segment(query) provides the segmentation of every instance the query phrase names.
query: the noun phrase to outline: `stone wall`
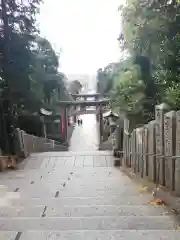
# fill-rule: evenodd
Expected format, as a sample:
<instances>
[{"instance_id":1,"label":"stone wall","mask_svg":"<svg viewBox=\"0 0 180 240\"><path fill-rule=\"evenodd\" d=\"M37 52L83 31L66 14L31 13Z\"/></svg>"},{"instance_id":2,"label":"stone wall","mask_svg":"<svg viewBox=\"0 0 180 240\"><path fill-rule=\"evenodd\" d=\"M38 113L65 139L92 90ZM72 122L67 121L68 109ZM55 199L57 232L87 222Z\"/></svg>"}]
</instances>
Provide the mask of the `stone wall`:
<instances>
[{"instance_id":1,"label":"stone wall","mask_svg":"<svg viewBox=\"0 0 180 240\"><path fill-rule=\"evenodd\" d=\"M141 127L134 129L133 132L128 135L128 123L126 118L125 120L124 127L123 152L123 156L122 165L126 167L132 168L133 172L140 175L142 177L166 187L170 190L175 192L176 195L180 196L180 111L168 111L168 107L164 104L162 104L155 107L155 118L156 119Z\"/></svg>"},{"instance_id":2,"label":"stone wall","mask_svg":"<svg viewBox=\"0 0 180 240\"><path fill-rule=\"evenodd\" d=\"M16 155L20 158L24 158L31 154L32 153L44 152L53 151L67 151L68 149L68 147L63 145L61 145L57 142L53 140L45 138L41 138L33 135L28 134L24 131L19 129L16 129L15 137L15 141Z\"/></svg>"}]
</instances>

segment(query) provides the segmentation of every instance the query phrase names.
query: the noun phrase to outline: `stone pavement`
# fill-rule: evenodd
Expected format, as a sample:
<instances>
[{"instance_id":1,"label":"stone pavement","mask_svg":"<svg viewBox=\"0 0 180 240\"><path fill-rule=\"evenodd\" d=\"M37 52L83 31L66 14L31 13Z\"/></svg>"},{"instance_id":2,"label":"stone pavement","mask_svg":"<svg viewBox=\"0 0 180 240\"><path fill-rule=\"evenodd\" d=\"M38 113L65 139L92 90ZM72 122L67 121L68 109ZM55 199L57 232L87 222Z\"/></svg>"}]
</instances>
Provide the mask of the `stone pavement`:
<instances>
[{"instance_id":1,"label":"stone pavement","mask_svg":"<svg viewBox=\"0 0 180 240\"><path fill-rule=\"evenodd\" d=\"M78 142L78 138L74 134L79 133L80 128L76 127L79 131L74 130L71 146L74 151L34 154L21 165L19 170L0 174L0 184L5 186L11 194L7 193L3 195L0 189L2 204L7 203L0 206L0 240L88 240L101 240L138 239L142 240L179 239L180 232L175 230L178 223L174 216L163 206L153 206L148 203L151 198L148 194L140 194L133 182L123 173L118 169L113 167L113 158L110 151L100 152L93 148L87 151L83 150L83 140L81 143L81 151L75 151L76 141ZM94 144L95 135L92 141ZM84 147L87 148L86 142Z\"/></svg>"},{"instance_id":2,"label":"stone pavement","mask_svg":"<svg viewBox=\"0 0 180 240\"><path fill-rule=\"evenodd\" d=\"M99 144L98 129L96 122L96 117L95 115L87 114L79 117L83 120L83 125L75 128L70 142L71 143L69 151L91 151L96 150L99 148Z\"/></svg>"}]
</instances>

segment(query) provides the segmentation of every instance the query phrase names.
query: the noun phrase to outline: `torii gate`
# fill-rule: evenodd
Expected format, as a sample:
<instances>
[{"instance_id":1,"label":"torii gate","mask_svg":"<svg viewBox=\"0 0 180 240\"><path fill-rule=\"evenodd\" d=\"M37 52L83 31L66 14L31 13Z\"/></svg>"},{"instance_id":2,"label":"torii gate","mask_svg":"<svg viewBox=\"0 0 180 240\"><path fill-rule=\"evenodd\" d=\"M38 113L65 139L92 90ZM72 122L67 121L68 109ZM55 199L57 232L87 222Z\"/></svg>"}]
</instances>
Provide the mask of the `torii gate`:
<instances>
[{"instance_id":1,"label":"torii gate","mask_svg":"<svg viewBox=\"0 0 180 240\"><path fill-rule=\"evenodd\" d=\"M109 99L104 99L100 100L90 100L82 101L84 100L70 101L60 101L56 103L56 105L61 107L60 118L61 118L60 125L60 129L61 133L64 137L64 139L67 143L68 139L66 138L68 137L67 133L68 127L68 114L70 107L74 107L81 106L81 107L94 106L99 109L99 114L97 114L97 119L99 122L100 127L99 130L100 142L101 144L103 133L103 106L105 106L109 104Z\"/></svg>"},{"instance_id":2,"label":"torii gate","mask_svg":"<svg viewBox=\"0 0 180 240\"><path fill-rule=\"evenodd\" d=\"M84 101L86 101L84 102L88 101L88 98L95 98L93 99L97 102L100 98L100 93L85 93L87 94L83 93L78 93L80 94L71 94L71 95L74 100L75 101L79 100L79 98ZM74 116L74 122L76 122L76 116ZM76 111L76 106L74 106L74 111Z\"/></svg>"}]
</instances>

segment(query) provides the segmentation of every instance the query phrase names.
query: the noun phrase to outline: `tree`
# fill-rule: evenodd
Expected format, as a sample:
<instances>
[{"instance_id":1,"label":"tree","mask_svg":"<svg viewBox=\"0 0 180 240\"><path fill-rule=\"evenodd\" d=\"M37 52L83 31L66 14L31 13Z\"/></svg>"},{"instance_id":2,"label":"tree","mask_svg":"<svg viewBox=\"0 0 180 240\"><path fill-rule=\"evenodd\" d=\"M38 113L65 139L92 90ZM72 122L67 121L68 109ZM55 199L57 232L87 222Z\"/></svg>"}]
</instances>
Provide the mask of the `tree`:
<instances>
[{"instance_id":1,"label":"tree","mask_svg":"<svg viewBox=\"0 0 180 240\"><path fill-rule=\"evenodd\" d=\"M37 32L35 24L35 16L38 10L38 6L41 0L27 0L24 4L22 1L14 0L2 0L0 5L1 17L0 22L1 24L0 41L1 50L0 55L0 63L1 93L1 107L2 115L0 121L1 131L0 135L4 137L0 139L1 149L6 153L13 153L13 129L15 124L16 108L17 100L25 97L29 89L30 85L30 80L29 76L31 71L32 61L33 58L31 50L30 51L31 46L30 42L32 38Z\"/></svg>"},{"instance_id":2,"label":"tree","mask_svg":"<svg viewBox=\"0 0 180 240\"><path fill-rule=\"evenodd\" d=\"M125 71L120 71L118 76L117 74L115 81L116 81L116 86L114 91L112 95L111 96L111 104L112 108L115 108L119 113L124 115L128 117L129 119L134 121L138 116L138 121L143 118L142 117L143 113L143 108L142 104L144 100L145 96L144 92L145 88L145 86L142 80L141 79L141 75L140 68L138 65L134 65Z\"/></svg>"},{"instance_id":3,"label":"tree","mask_svg":"<svg viewBox=\"0 0 180 240\"><path fill-rule=\"evenodd\" d=\"M49 41L39 36L39 32L36 26L36 14L38 13L41 0L28 0L24 1L16 0L2 0L0 4L0 13L1 11L0 22L1 27L0 34L0 80L1 96L0 107L2 113L0 117L0 146L3 152L7 154L14 153L13 144L13 140L14 128L18 126L18 120L19 116L29 115L37 115L41 107L47 106L53 110L55 109L55 101L58 101L63 98L66 100L70 97L66 86L66 76L58 71L59 65L59 57L53 49Z\"/></svg>"},{"instance_id":4,"label":"tree","mask_svg":"<svg viewBox=\"0 0 180 240\"><path fill-rule=\"evenodd\" d=\"M98 92L102 94L103 95L111 95L111 92L113 92L115 87L116 87L117 76L119 75L121 71L126 71L129 67L131 64L132 60L129 58L125 59L123 59L119 62L117 62L111 63L104 67L104 69L99 69L97 72L97 86Z\"/></svg>"},{"instance_id":5,"label":"tree","mask_svg":"<svg viewBox=\"0 0 180 240\"><path fill-rule=\"evenodd\" d=\"M16 91L28 90L29 84L29 74L31 71L31 65L33 61L33 58L31 50L31 44L32 38L37 32L35 25L35 15L38 9L39 0L29 0L25 3L15 0L2 0L1 7L2 16L1 19L1 43L2 47L1 60L1 76L4 81L6 85L8 85L9 90Z\"/></svg>"},{"instance_id":6,"label":"tree","mask_svg":"<svg viewBox=\"0 0 180 240\"><path fill-rule=\"evenodd\" d=\"M59 62L58 56L57 55L53 49L49 41L46 39L37 36L34 42L34 47L33 52L35 57L34 66L34 70L32 78L33 82L32 83L32 89L33 89L39 94L40 90L41 92L41 99L44 99L45 103L51 104L50 103L51 99L55 90L57 90L61 84L63 89L64 87L64 82L63 82L65 78L64 74L58 72Z\"/></svg>"},{"instance_id":7,"label":"tree","mask_svg":"<svg viewBox=\"0 0 180 240\"><path fill-rule=\"evenodd\" d=\"M72 94L79 94L82 88L82 85L79 80L76 80L72 81L69 85L69 92Z\"/></svg>"},{"instance_id":8,"label":"tree","mask_svg":"<svg viewBox=\"0 0 180 240\"><path fill-rule=\"evenodd\" d=\"M154 117L154 106L161 101L164 101L170 104L173 108L178 109L180 106L179 98L180 99L180 46L180 4L176 1L162 0L158 1L138 0L127 0L125 5L119 7L121 13L123 29L118 38L122 50L126 53L127 57L119 63L122 66L126 63L126 68L120 67L114 76L112 74L111 83L106 84L107 88L112 88L113 90L110 95L112 100L112 106L124 111L131 119L136 118L136 123L146 123ZM104 71L101 71L101 78L107 78L107 75L104 76ZM134 93L138 91L138 95Z\"/></svg>"},{"instance_id":9,"label":"tree","mask_svg":"<svg viewBox=\"0 0 180 240\"><path fill-rule=\"evenodd\" d=\"M165 0L155 1L139 0L141 1L133 0L128 0L126 6L121 8L122 12L123 24L123 33L121 33L121 45L123 41L123 47L129 51L131 55L136 57L139 56L146 57L150 63L151 73L151 79L152 85L158 84L160 88L159 89L158 96L163 100L166 94L161 93L167 88L172 85L173 82L179 82L179 72L180 62L177 57L179 52L179 35L180 13L180 7L177 1L171 1ZM153 89L150 89L151 92L154 92Z\"/></svg>"},{"instance_id":10,"label":"tree","mask_svg":"<svg viewBox=\"0 0 180 240\"><path fill-rule=\"evenodd\" d=\"M97 91L102 95L108 94L109 92L113 87L113 78L117 71L119 67L119 63L111 63L104 67L104 69L100 68L97 72Z\"/></svg>"}]
</instances>

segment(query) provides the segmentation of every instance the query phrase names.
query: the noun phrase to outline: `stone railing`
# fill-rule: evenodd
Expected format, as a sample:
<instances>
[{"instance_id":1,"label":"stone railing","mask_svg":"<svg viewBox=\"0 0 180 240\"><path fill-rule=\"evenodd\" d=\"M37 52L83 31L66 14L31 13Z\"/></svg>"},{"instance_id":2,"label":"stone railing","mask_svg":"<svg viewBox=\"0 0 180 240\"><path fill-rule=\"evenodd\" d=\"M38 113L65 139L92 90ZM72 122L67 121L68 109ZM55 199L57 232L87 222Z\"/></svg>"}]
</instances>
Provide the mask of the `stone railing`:
<instances>
[{"instance_id":1,"label":"stone railing","mask_svg":"<svg viewBox=\"0 0 180 240\"><path fill-rule=\"evenodd\" d=\"M68 147L60 144L57 142L53 140L39 137L32 135L28 134L24 131L19 129L16 129L16 134L15 132L16 137L15 138L16 154L18 157L22 157L23 158L28 156L29 154L34 153L42 152L55 151L67 151L68 149Z\"/></svg>"},{"instance_id":2,"label":"stone railing","mask_svg":"<svg viewBox=\"0 0 180 240\"><path fill-rule=\"evenodd\" d=\"M135 129L130 133L128 128L129 124L128 119L124 120L123 150L122 148L123 157L121 163L123 167L131 168L133 172L141 176L141 177L165 187L169 190L174 192L176 195L180 196L180 111L172 111L168 112L168 107L164 104L162 104L155 107L155 119L147 124L142 126Z\"/></svg>"}]
</instances>

